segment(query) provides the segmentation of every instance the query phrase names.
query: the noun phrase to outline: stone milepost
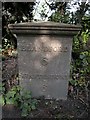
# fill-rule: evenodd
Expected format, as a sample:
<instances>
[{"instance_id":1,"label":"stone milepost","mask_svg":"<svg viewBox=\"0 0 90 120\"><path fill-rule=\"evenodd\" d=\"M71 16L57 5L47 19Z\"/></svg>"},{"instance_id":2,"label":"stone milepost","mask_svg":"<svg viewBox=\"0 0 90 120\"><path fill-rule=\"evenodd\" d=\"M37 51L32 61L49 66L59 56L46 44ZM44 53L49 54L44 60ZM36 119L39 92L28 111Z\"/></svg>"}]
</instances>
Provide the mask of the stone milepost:
<instances>
[{"instance_id":1,"label":"stone milepost","mask_svg":"<svg viewBox=\"0 0 90 120\"><path fill-rule=\"evenodd\" d=\"M74 35L76 35L81 28L81 26L80 26L65 24L50 22L33 22L29 23L26 23L10 24L9 27L12 32L17 35L18 52L18 56L19 74L20 84L23 88L32 92L32 96L35 97L45 96L45 98L50 99L52 98L57 99L67 99L68 87L68 83L70 79L70 68L71 56L72 46L72 42Z\"/></svg>"}]
</instances>

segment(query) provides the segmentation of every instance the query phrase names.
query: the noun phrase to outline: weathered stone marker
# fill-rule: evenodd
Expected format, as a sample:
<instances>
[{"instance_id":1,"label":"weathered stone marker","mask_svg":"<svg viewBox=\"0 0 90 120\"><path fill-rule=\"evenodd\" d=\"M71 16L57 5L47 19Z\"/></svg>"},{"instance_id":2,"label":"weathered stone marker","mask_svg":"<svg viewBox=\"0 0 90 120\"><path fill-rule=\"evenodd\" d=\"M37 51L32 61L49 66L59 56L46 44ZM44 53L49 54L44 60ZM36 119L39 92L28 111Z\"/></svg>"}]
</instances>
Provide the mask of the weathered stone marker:
<instances>
[{"instance_id":1,"label":"weathered stone marker","mask_svg":"<svg viewBox=\"0 0 90 120\"><path fill-rule=\"evenodd\" d=\"M45 98L52 98L61 99L65 99L67 98L68 86L68 82L70 79L70 64L71 58L72 42L73 36L77 34L77 33L80 29L80 26L70 25L57 23L49 22L43 22L39 23L25 23L13 24L9 25L9 27L13 33L17 35L18 51L18 57L19 71L19 75L21 79L20 81L20 85L26 89L32 91L32 94L34 97L45 96Z\"/></svg>"}]
</instances>

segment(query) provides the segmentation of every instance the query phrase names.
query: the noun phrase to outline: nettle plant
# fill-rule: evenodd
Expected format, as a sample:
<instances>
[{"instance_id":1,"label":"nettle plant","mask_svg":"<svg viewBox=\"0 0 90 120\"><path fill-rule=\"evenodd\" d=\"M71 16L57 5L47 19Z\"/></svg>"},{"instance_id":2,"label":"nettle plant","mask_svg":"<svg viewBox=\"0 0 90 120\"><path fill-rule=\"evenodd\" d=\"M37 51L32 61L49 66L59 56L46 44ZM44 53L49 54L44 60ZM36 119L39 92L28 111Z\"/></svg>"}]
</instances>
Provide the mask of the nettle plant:
<instances>
[{"instance_id":1,"label":"nettle plant","mask_svg":"<svg viewBox=\"0 0 90 120\"><path fill-rule=\"evenodd\" d=\"M2 100L0 101L2 105L11 104L12 104L20 108L21 110L21 115L24 116L28 116L30 112L31 111L36 109L37 100L33 98L32 97L31 92L30 91L26 91L19 86L20 85L14 86L13 86L11 90L10 90L6 93L5 94L5 89L4 84L2 85L0 85L0 88L2 96Z\"/></svg>"}]
</instances>

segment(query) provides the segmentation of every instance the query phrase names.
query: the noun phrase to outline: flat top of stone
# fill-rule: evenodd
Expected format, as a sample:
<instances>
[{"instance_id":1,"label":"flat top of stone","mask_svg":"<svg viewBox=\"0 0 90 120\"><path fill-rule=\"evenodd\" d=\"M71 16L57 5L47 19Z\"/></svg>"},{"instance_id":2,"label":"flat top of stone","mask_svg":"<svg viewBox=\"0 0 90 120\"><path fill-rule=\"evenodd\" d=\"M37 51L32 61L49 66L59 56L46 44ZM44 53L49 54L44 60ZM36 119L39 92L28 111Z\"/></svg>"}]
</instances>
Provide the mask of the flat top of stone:
<instances>
[{"instance_id":1,"label":"flat top of stone","mask_svg":"<svg viewBox=\"0 0 90 120\"><path fill-rule=\"evenodd\" d=\"M26 22L22 23L10 24L9 25L10 29L12 27L57 27L60 28L58 27L65 28L81 28L81 26L79 25L66 24L62 23L53 22L47 21L49 22Z\"/></svg>"},{"instance_id":2,"label":"flat top of stone","mask_svg":"<svg viewBox=\"0 0 90 120\"><path fill-rule=\"evenodd\" d=\"M79 25L66 24L62 23L53 22L47 21L49 22L27 22L23 23L9 24L8 26L13 33L18 34L23 34L23 35L28 34L32 34L47 35L68 35L70 36L75 35L81 30L81 26Z\"/></svg>"}]
</instances>

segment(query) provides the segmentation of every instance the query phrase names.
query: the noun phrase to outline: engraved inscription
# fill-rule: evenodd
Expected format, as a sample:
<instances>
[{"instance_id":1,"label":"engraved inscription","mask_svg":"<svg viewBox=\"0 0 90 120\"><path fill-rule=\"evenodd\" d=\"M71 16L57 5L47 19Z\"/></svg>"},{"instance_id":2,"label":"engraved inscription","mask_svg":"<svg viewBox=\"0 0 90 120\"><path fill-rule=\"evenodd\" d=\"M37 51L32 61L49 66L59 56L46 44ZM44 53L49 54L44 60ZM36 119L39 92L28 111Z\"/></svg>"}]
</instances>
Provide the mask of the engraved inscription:
<instances>
[{"instance_id":1,"label":"engraved inscription","mask_svg":"<svg viewBox=\"0 0 90 120\"><path fill-rule=\"evenodd\" d=\"M43 58L41 61L41 65L46 66L48 63L48 59L47 58Z\"/></svg>"},{"instance_id":2,"label":"engraved inscription","mask_svg":"<svg viewBox=\"0 0 90 120\"><path fill-rule=\"evenodd\" d=\"M19 49L22 51L36 52L42 52L40 51L47 52L58 52L56 51L61 52L67 52L68 50L68 48L67 47L63 47L63 49L60 48L62 47L53 47L55 48L49 47L50 48L46 47L41 48L41 47L37 49L35 46L31 46L31 45L26 47L22 45Z\"/></svg>"},{"instance_id":3,"label":"engraved inscription","mask_svg":"<svg viewBox=\"0 0 90 120\"><path fill-rule=\"evenodd\" d=\"M53 80L58 79L56 80L61 79L67 79L68 77L68 75L56 75L58 74L54 75L38 75L40 74L36 75L30 75L27 73L21 73L22 76L26 78L31 80L35 79L40 80L41 79L42 80L43 78L45 83L46 81L44 80L48 79L46 80L52 79Z\"/></svg>"}]
</instances>

